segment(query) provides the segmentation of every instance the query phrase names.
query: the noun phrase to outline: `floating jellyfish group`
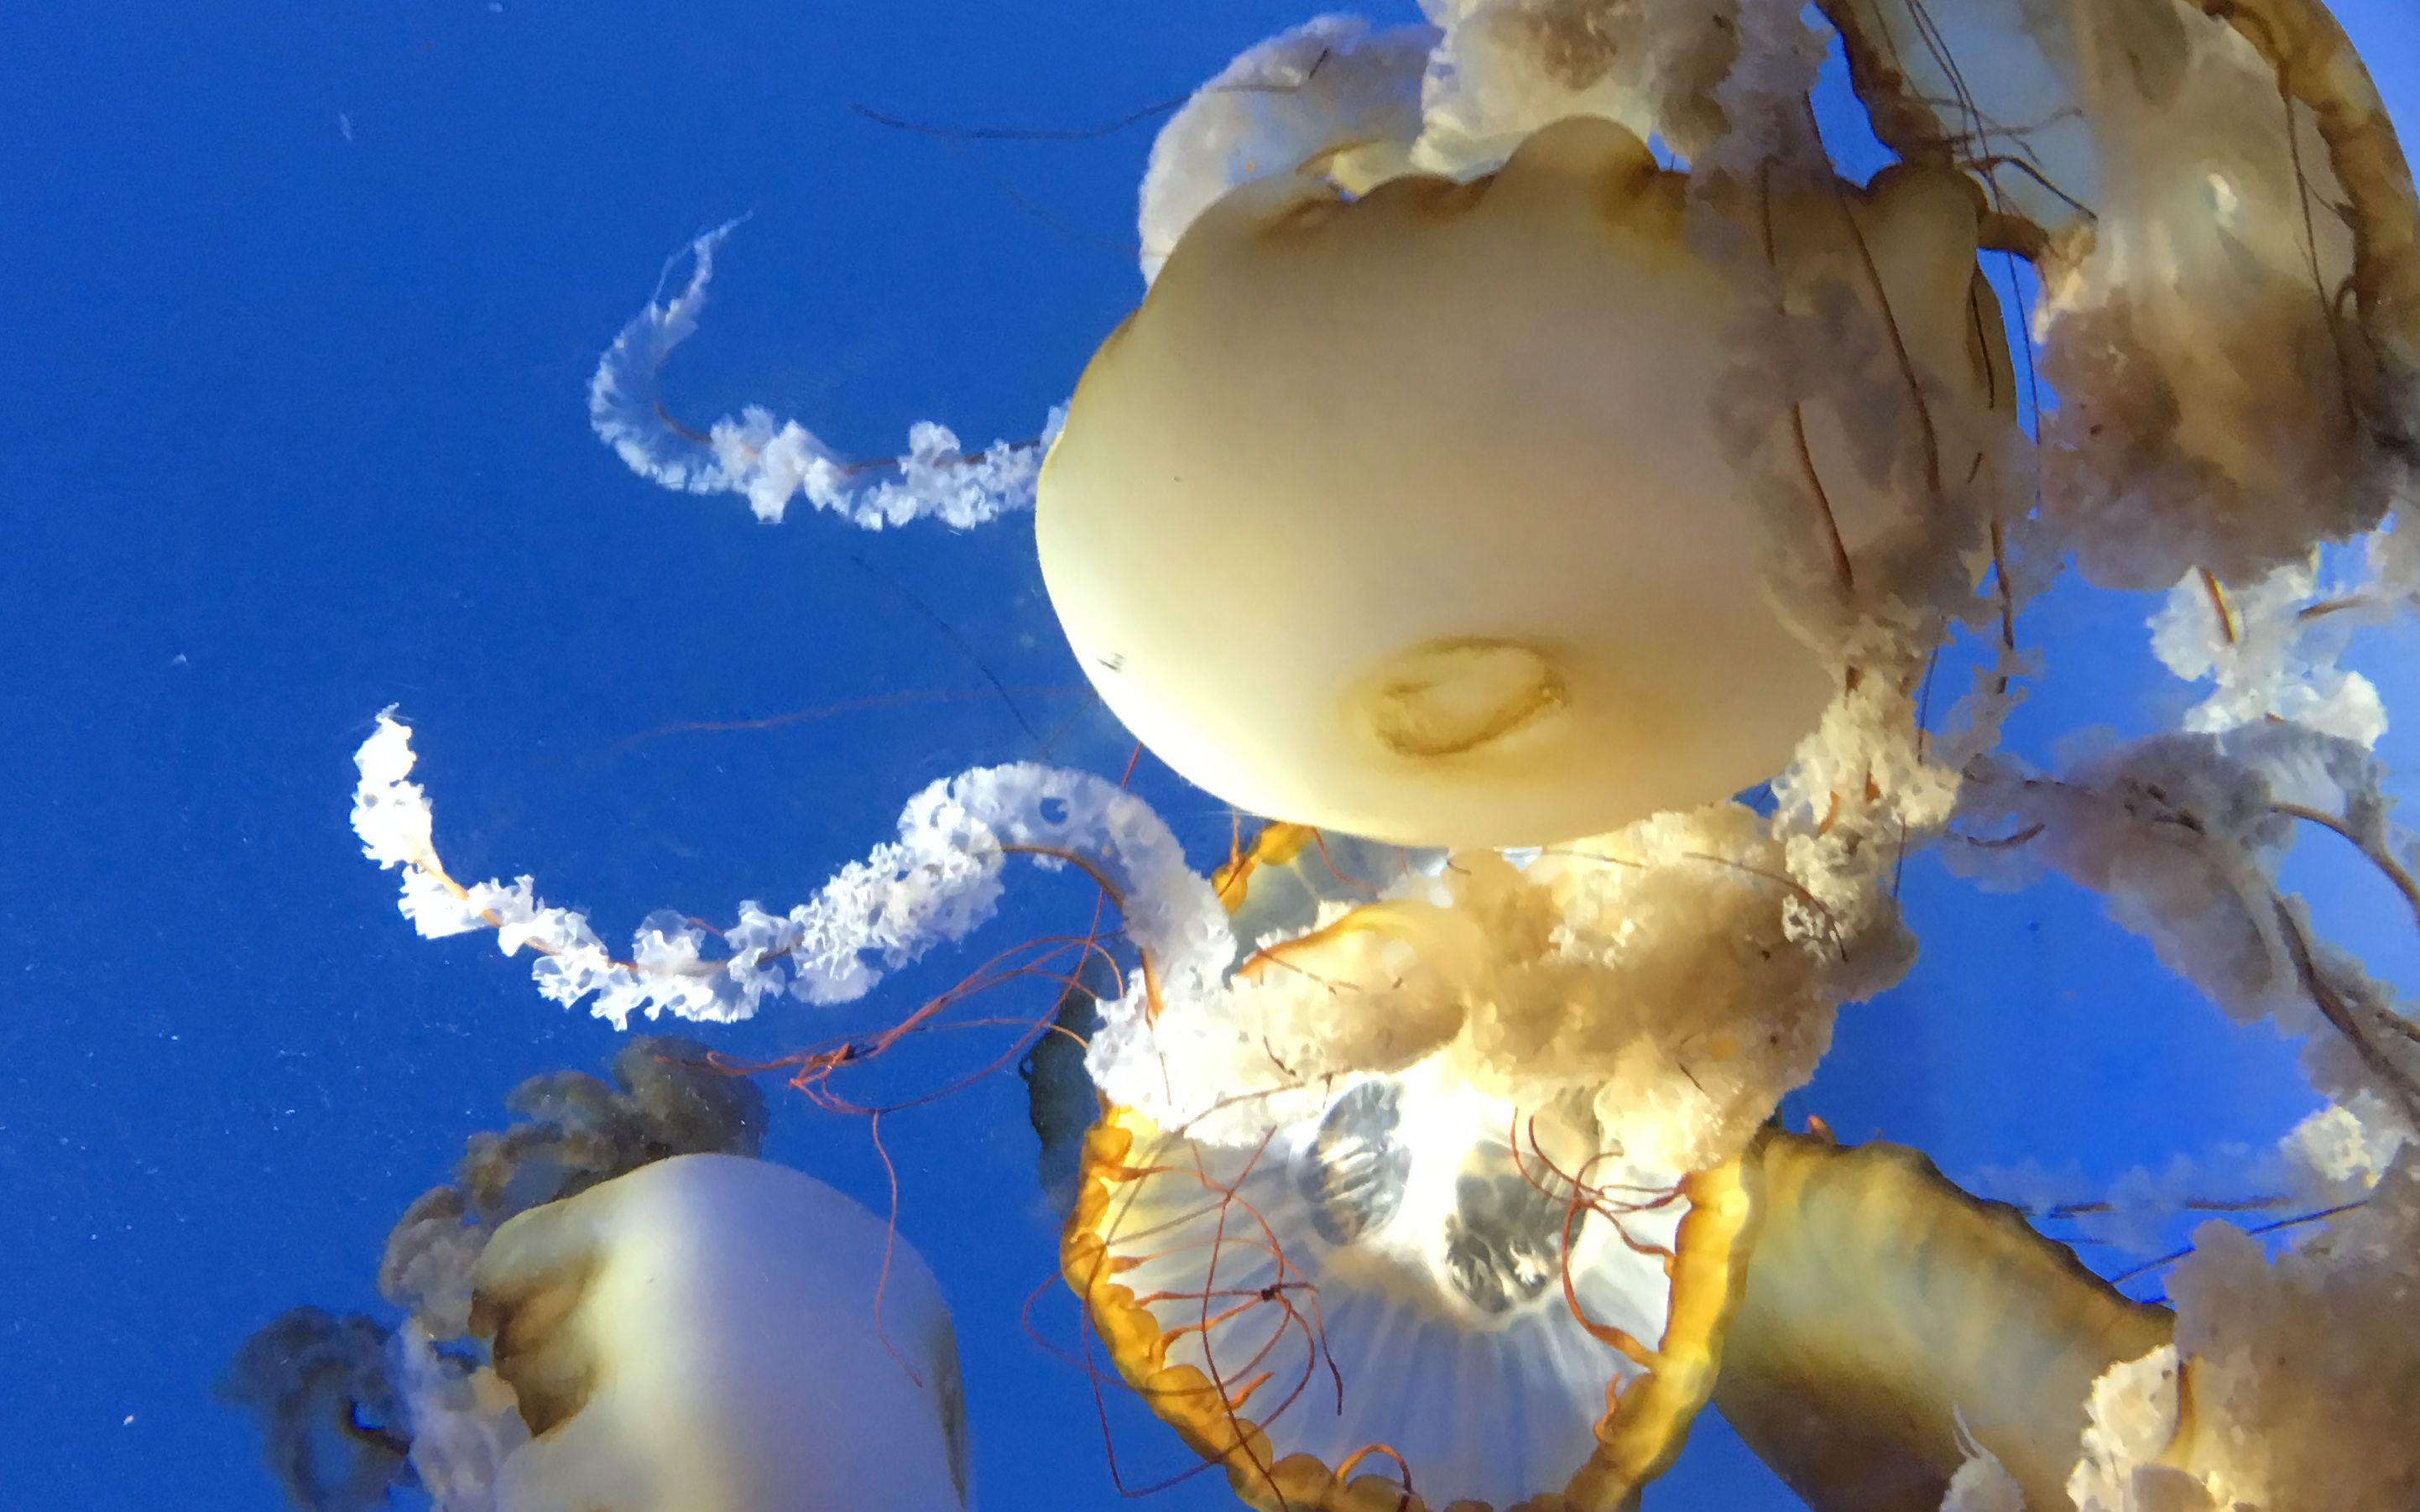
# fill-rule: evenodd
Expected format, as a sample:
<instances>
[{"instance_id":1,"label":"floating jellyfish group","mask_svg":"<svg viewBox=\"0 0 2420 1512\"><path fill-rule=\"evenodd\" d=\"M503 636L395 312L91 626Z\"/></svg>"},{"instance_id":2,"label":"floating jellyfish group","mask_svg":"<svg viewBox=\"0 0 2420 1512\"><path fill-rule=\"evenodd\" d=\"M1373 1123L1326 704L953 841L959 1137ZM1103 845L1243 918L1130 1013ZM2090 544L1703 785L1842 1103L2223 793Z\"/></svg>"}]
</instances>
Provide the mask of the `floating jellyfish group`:
<instances>
[{"instance_id":1,"label":"floating jellyfish group","mask_svg":"<svg viewBox=\"0 0 2420 1512\"><path fill-rule=\"evenodd\" d=\"M1066 1222L1058 1266L1114 1370L1248 1504L1273 1512L1598 1512L1635 1505L1710 1405L1815 1508L2116 1512L2420 1506L2410 1404L2420 1396L2420 1027L2275 878L2297 833L2332 830L2420 910L2414 847L2382 796L2378 689L2336 659L2351 629L2397 617L2420 595L2420 221L2408 165L2360 61L2319 0L1423 0L1423 26L1321 19L1250 49L1165 123L1142 185L1143 297L1036 440L970 452L933 424L893 462L846 460L800 424L754 409L697 431L666 422L659 370L695 329L726 227L697 241L689 281L620 333L590 390L596 429L643 476L781 518L794 498L863 526L981 523L1029 506L1049 603L1103 705L1172 772L1265 826L1204 875L1143 801L1100 776L1028 764L972 769L913 796L891 839L785 914L747 903L719 937L664 913L621 955L533 886L454 879L394 717L362 749L354 824L426 935L494 929L551 997L609 1017L746 1018L774 996L835 1005L985 923L1017 865L1075 868L1099 886L1119 931L1035 961L1065 992L1029 1042L1035 1126ZM696 1140L480 1233L457 1356L408 1332L383 1376L322 1372L349 1401L393 1397L386 1458L407 1453L445 1507L951 1508L970 1488L947 1316L928 1271L885 1225L814 1181ZM2127 1300L2011 1209L1960 1191L1915 1151L1780 1128L1779 1100L1812 1076L1841 1008L1891 988L1915 958L1896 877L1918 848L1991 878L2049 868L2092 888L2223 1011L2295 1035L2324 1110L2285 1143L2298 1191L2327 1201L2266 1250L2229 1229L2205 1235L2158 1306ZM2040 670L2025 617L2069 561L2096 585L2164 592L2155 649L2211 692L2179 730L2047 773L2000 749L2000 724ZM1844 177L1810 101L1832 47L1889 165ZM790 1062L819 1100L881 1037ZM480 1218L442 1198L414 1231L442 1252ZM420 1464L467 1434L490 1473ZM915 1440L851 1438L871 1400Z\"/></svg>"}]
</instances>

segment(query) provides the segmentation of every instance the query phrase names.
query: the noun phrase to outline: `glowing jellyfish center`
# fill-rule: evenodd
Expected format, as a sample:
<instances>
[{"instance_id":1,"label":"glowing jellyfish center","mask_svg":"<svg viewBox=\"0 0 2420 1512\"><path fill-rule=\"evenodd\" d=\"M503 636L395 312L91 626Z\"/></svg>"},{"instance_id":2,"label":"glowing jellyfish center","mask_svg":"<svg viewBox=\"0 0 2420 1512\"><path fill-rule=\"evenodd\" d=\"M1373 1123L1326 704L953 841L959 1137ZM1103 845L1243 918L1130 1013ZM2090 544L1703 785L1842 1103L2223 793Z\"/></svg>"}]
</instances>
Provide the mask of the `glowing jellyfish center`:
<instances>
[{"instance_id":1,"label":"glowing jellyfish center","mask_svg":"<svg viewBox=\"0 0 2420 1512\"><path fill-rule=\"evenodd\" d=\"M1640 1338L1660 1337L1667 1301L1664 1281L1599 1268L1597 1250L1610 1239L1558 1193L1559 1173L1576 1169L1593 1151L1593 1141L1552 1117L1528 1116L1508 1100L1480 1094L1436 1057L1400 1075L1360 1081L1331 1102L1316 1122L1286 1131L1282 1145L1286 1178L1311 1228L1322 1270L1347 1285L1391 1294L1462 1328L1503 1328L1560 1308L1566 1221L1570 1220L1574 1267L1596 1316ZM1630 1232L1641 1244L1666 1247L1688 1205L1669 1181L1642 1185Z\"/></svg>"},{"instance_id":2,"label":"glowing jellyfish center","mask_svg":"<svg viewBox=\"0 0 2420 1512\"><path fill-rule=\"evenodd\" d=\"M1931 507L1919 482L1862 467L1835 418L1801 413L1821 503L1761 500L1719 412L1725 391L1751 384L1731 336L1745 313L1736 285L1683 237L1683 177L1659 168L1638 138L1612 122L1576 116L1538 133L1488 178L1395 177L1355 198L1308 175L1247 184L1202 213L1182 239L1140 312L1105 344L1085 375L1041 480L1037 532L1044 577L1071 643L1111 710L1177 771L1244 810L1408 843L1527 844L1609 830L1657 810L1695 807L1773 776L1830 700L1838 677L1768 575L1815 521L1845 576L1861 548ZM1908 173L1871 191L1804 191L1773 207L1775 255L1793 270L1855 265L1855 285L1885 292L1926 382L1960 395L1994 388L1998 319L1975 320L1975 196L1956 177Z\"/></svg>"}]
</instances>

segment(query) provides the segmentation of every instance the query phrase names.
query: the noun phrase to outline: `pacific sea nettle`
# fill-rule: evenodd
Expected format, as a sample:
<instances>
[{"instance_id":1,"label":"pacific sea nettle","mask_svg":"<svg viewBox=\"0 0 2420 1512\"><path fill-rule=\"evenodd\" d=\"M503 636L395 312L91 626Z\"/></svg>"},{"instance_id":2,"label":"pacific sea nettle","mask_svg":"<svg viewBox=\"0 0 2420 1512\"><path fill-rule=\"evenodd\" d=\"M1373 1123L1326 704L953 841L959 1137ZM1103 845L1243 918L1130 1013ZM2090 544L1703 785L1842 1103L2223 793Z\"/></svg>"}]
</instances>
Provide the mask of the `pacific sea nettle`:
<instances>
[{"instance_id":1,"label":"pacific sea nettle","mask_svg":"<svg viewBox=\"0 0 2420 1512\"><path fill-rule=\"evenodd\" d=\"M1143 304L1092 361L1042 474L1036 528L1045 581L1070 642L1111 711L1176 771L1245 810L1400 843L1503 846L1556 842L1724 796L1777 773L1841 686L1846 665L1828 609L1798 586L1880 575L1907 538L1970 532L1946 517L2009 435L2014 402L1997 306L1974 260L1983 205L1973 183L1951 170L1897 169L1862 189L1833 181L1774 183L1744 234L1762 274L1745 279L1697 249L1687 221L1687 182L1621 125L1575 116L1535 133L1496 172L1472 180L1397 176L1355 193L1312 170L1246 184L1202 212L1178 242ZM1887 332L1890 363L1925 404L1927 455L1913 467L1873 446L1840 395L1758 406L1744 329L1793 306L1818 306L1843 328ZM1745 459L1780 436L1798 485L1777 491Z\"/></svg>"},{"instance_id":2,"label":"pacific sea nettle","mask_svg":"<svg viewBox=\"0 0 2420 1512\"><path fill-rule=\"evenodd\" d=\"M2420 467L2420 210L2401 147L2366 72L2336 22L2313 0L1825 0L1878 135L1905 160L1967 165L1991 190L1985 239L2032 259L2043 281L2035 331L2055 407L2044 419L2044 511L2088 578L2110 587L2164 589L2193 568L2239 583L2377 525Z\"/></svg>"},{"instance_id":3,"label":"pacific sea nettle","mask_svg":"<svg viewBox=\"0 0 2420 1512\"><path fill-rule=\"evenodd\" d=\"M1252 1505L1275 1512L1512 1508L1540 1512L1624 1507L1673 1460L1696 1414L1711 1401L1793 1488L1823 1512L1931 1512L1972 1444L1989 1448L2043 1507L2056 1506L2096 1376L2166 1341L2167 1315L2120 1298L2011 1211L1959 1192L1913 1151L1759 1130L1771 1067L1745 1081L1744 1127L1693 1107L1763 1048L1720 1041L1808 1033L1807 972L1786 940L1758 934L1754 882L1711 853L1667 856L1639 873L1582 864L1516 893L1471 879L1453 902L1482 916L1468 930L1428 910L1406 879L1473 863L1277 825L1218 878L1239 937L1277 940L1238 960L1232 994L1301 995L1323 1021L1308 1035L1281 1011L1210 1025L1197 1041L1163 1020L1165 1060L1131 1069L1094 1052L1109 1107L1083 1140L1061 1266L1120 1373ZM1648 877L1634 922L1670 940L1628 961L1548 964L1471 944L1487 928L1519 933L1519 910L1606 875ZM1196 1077L1202 1058L1215 1066L1193 1119L1156 1114L1158 1079ZM1711 927L1769 976L1707 950L1670 910L1718 908ZM1704 1026L1624 1015L1629 998L1705 1009ZM1036 1128L1063 1126L1053 1082L1035 1076ZM1522 994L1585 1006L1524 1019ZM1219 1062L1220 1042L1249 1033L1264 1050ZM1763 992L1766 1015L1728 1017L1728 1004ZM1695 972L1699 996L1657 979L1664 969Z\"/></svg>"}]
</instances>

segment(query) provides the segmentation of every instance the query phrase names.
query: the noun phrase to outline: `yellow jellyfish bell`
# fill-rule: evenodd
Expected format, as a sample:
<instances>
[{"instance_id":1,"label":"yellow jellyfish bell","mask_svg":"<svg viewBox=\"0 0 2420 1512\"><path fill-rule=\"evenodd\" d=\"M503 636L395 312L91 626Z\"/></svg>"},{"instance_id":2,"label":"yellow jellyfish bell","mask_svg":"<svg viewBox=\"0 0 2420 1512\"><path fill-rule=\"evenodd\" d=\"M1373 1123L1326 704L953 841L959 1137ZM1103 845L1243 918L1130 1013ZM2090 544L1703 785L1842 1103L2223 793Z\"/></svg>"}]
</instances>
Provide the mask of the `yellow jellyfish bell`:
<instances>
[{"instance_id":1,"label":"yellow jellyfish bell","mask_svg":"<svg viewBox=\"0 0 2420 1512\"><path fill-rule=\"evenodd\" d=\"M534 1437L506 1458L495 1489L498 1512L952 1512L968 1504L968 1449L954 1331L935 1281L922 1260L874 1214L823 1183L789 1168L745 1157L704 1154L668 1158L506 1222L480 1257L472 1316Z\"/></svg>"},{"instance_id":2,"label":"yellow jellyfish bell","mask_svg":"<svg viewBox=\"0 0 2420 1512\"><path fill-rule=\"evenodd\" d=\"M1407 844L1523 845L1607 831L1659 810L1692 808L1772 777L1831 699L1841 671L1774 581L1803 536L1827 539L1821 567L1851 579L1868 548L1944 502L1918 479L1860 465L1846 417L1804 405L1798 448L1816 486L1776 505L1735 458L1757 441L1724 434L1718 402L1744 374L1741 283L1697 250L1683 228L1685 183L1622 126L1577 116L1533 134L1496 174L1468 182L1421 176L1391 178L1357 196L1308 173L1245 185L1210 208L1187 230L1140 311L1105 343L1086 372L1041 478L1036 529L1044 579L1070 642L1107 703L1162 760L1218 796L1252 812ZM1784 270L1823 269L1899 332L1910 387L1934 398L1937 479L1968 476L2010 411L1998 316L1974 268L1979 199L1955 173L1907 169L1862 192L1828 183L1782 194L1767 208L1768 249Z\"/></svg>"}]
</instances>

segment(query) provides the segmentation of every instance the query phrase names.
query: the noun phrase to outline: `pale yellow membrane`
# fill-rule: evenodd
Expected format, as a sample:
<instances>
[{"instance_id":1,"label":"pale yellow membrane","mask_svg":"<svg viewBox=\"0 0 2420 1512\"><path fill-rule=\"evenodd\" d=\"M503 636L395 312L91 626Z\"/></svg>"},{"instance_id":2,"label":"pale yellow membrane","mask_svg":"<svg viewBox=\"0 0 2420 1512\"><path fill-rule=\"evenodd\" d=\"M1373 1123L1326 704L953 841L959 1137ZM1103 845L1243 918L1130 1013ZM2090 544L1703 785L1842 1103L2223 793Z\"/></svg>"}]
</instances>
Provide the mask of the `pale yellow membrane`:
<instances>
[{"instance_id":1,"label":"pale yellow membrane","mask_svg":"<svg viewBox=\"0 0 2420 1512\"><path fill-rule=\"evenodd\" d=\"M2032 1512L2064 1512L2092 1383L2108 1367L2168 1343L2174 1319L2164 1309L2132 1304L2094 1276L2067 1249L2038 1235L2012 1208L1978 1199L1951 1185L1916 1151L1879 1143L1847 1149L1823 1140L1770 1131L1745 1161L1757 1214L1745 1294L1725 1342L1714 1402L1746 1442L1818 1512L1936 1512L1950 1478L1963 1460L1959 1422L2019 1480Z\"/></svg>"},{"instance_id":2,"label":"pale yellow membrane","mask_svg":"<svg viewBox=\"0 0 2420 1512\"><path fill-rule=\"evenodd\" d=\"M1108 704L1158 756L1218 797L1256 813L1411 845L1553 842L1722 797L1776 773L1834 692L1838 673L1776 604L1767 569L1791 549L1714 420L1718 389L1741 380L1737 285L1691 249L1682 232L1683 183L1621 126L1576 117L1537 132L1490 178L1392 178L1355 201L1310 176L1263 181L1233 192L1192 224L1140 309L1093 360L1042 477L1037 532L1045 581L1073 647ZM1846 234L1854 211L1899 320L1945 354L1953 388L1972 388L1974 198L1923 186L1917 175L1864 207L1854 191L1816 192L1776 207L1780 254L1871 284ZM1929 506L1921 480L1864 478L1817 417L1810 440L1850 550Z\"/></svg>"}]
</instances>

